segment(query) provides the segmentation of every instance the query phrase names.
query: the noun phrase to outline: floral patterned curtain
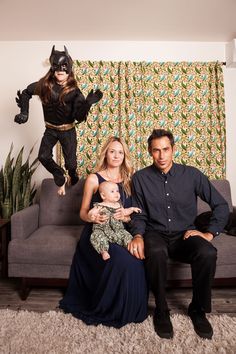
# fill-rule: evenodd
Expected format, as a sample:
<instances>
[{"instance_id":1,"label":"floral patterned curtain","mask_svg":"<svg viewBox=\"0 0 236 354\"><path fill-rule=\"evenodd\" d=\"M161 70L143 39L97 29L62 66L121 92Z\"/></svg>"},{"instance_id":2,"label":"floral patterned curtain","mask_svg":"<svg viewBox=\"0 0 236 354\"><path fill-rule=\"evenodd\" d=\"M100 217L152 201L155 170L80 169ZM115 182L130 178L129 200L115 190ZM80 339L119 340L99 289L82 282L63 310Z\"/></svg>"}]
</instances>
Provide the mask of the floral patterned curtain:
<instances>
[{"instance_id":1,"label":"floral patterned curtain","mask_svg":"<svg viewBox=\"0 0 236 354\"><path fill-rule=\"evenodd\" d=\"M103 99L91 108L87 121L77 125L78 147L78 167L79 175L85 175L93 169L102 144L110 135L122 136L129 146L134 166L138 169L144 167L152 162L147 151L147 139L154 128L162 128L171 130L175 138L176 145L175 162L196 166L211 179L225 178L225 129L224 92L222 64L217 62L167 62L163 63L153 62L108 62L74 61L74 70L79 86L85 96L92 89L100 88L103 92ZM62 160L61 152L59 152L59 160Z\"/></svg>"}]
</instances>

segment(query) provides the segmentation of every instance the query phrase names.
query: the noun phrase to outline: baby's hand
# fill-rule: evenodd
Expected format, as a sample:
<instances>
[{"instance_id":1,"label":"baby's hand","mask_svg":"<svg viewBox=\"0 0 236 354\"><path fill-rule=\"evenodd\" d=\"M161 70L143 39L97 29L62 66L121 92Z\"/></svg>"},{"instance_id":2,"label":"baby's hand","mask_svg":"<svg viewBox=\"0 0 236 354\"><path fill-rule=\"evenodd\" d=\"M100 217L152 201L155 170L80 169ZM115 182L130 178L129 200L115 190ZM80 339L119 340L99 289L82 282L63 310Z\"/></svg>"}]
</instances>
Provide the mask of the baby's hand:
<instances>
[{"instance_id":1,"label":"baby's hand","mask_svg":"<svg viewBox=\"0 0 236 354\"><path fill-rule=\"evenodd\" d=\"M140 213L143 211L139 208L135 207L130 207L134 210L132 211L136 213Z\"/></svg>"},{"instance_id":2,"label":"baby's hand","mask_svg":"<svg viewBox=\"0 0 236 354\"><path fill-rule=\"evenodd\" d=\"M106 215L106 209L104 208L100 208L99 211L99 215Z\"/></svg>"},{"instance_id":3,"label":"baby's hand","mask_svg":"<svg viewBox=\"0 0 236 354\"><path fill-rule=\"evenodd\" d=\"M130 216L133 212L137 213L141 213L141 209L136 207L132 207L124 209L125 215L126 216Z\"/></svg>"}]
</instances>

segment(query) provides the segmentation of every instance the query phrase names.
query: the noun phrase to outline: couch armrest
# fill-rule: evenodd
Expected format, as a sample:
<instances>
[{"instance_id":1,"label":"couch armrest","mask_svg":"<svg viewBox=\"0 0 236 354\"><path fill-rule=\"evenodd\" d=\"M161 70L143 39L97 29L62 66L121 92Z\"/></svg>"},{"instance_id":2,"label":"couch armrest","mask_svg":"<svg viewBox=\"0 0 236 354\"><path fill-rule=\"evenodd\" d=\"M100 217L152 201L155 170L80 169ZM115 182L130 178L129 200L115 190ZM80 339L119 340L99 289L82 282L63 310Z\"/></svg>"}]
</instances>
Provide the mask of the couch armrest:
<instances>
[{"instance_id":1,"label":"couch armrest","mask_svg":"<svg viewBox=\"0 0 236 354\"><path fill-rule=\"evenodd\" d=\"M39 206L38 204L34 204L16 213L11 216L11 239L15 239L16 238L25 239L27 238L38 228L39 224Z\"/></svg>"}]
</instances>

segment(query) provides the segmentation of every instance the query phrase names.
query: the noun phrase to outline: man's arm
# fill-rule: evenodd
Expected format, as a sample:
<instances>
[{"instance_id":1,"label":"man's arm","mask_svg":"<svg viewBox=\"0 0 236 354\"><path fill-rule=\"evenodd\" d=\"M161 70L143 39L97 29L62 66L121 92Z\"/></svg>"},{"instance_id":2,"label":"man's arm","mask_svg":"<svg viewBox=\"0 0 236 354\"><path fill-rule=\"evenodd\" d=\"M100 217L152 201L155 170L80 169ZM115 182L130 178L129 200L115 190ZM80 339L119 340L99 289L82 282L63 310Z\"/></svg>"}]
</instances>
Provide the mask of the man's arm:
<instances>
[{"instance_id":1,"label":"man's arm","mask_svg":"<svg viewBox=\"0 0 236 354\"><path fill-rule=\"evenodd\" d=\"M209 220L209 223L207 228L206 233L211 233L214 237L220 234L223 230L228 221L229 215L229 207L227 202L217 190L205 175L201 174L201 181L199 191L199 197L209 204L212 210L212 215Z\"/></svg>"},{"instance_id":2,"label":"man's arm","mask_svg":"<svg viewBox=\"0 0 236 354\"><path fill-rule=\"evenodd\" d=\"M184 239L186 239L192 236L198 236L202 237L207 240L210 241L216 236L220 234L223 230L228 221L229 215L229 207L227 202L222 196L216 189L206 176L199 171L199 177L197 186L196 193L201 199L208 203L212 210L212 214L209 220L207 227L203 230L204 232L197 230L188 230L185 232Z\"/></svg>"},{"instance_id":3,"label":"man's arm","mask_svg":"<svg viewBox=\"0 0 236 354\"><path fill-rule=\"evenodd\" d=\"M144 195L141 187L141 183L138 176L135 174L132 179L132 206L136 208L138 208L142 211L139 213L135 213L131 215L131 222L130 231L132 235L139 235L143 236L146 230L146 225L148 217L146 209L146 204L145 195Z\"/></svg>"},{"instance_id":4,"label":"man's arm","mask_svg":"<svg viewBox=\"0 0 236 354\"><path fill-rule=\"evenodd\" d=\"M145 197L143 194L138 176L134 175L132 179L132 203L133 207L141 209L139 213L132 214L131 219L131 226L130 231L133 236L133 240L129 243L128 248L129 252L139 259L145 259L144 248L144 243L143 236L146 230L147 214L145 206L146 205L145 201Z\"/></svg>"}]
</instances>

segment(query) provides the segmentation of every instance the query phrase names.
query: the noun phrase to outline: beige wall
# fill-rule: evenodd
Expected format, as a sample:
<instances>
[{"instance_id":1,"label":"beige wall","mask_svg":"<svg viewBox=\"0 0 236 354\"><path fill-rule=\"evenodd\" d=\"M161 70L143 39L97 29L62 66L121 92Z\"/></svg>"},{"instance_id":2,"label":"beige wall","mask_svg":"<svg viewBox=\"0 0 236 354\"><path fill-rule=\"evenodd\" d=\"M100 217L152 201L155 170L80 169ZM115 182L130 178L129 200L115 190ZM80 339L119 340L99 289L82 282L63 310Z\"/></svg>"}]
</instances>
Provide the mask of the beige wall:
<instances>
[{"instance_id":1,"label":"beige wall","mask_svg":"<svg viewBox=\"0 0 236 354\"><path fill-rule=\"evenodd\" d=\"M47 61L53 44L55 44L57 49L62 50L65 43L73 59L86 60L102 60L163 61L225 61L225 43L219 42L120 42L91 42L81 41L63 42L50 41L38 42L0 42L1 53L0 60L1 75L0 98L0 167L4 162L11 143L14 142L14 154L16 155L21 147L25 145L25 155L26 157L31 147L35 145L34 153L33 157L36 157L40 142L44 129L42 110L39 100L35 97L31 100L30 107L30 117L28 122L23 125L14 124L14 116L19 112L15 102L15 98L17 89L23 89L30 83L37 80L45 74L49 67ZM236 205L235 159L236 143L236 139L235 135L236 131L236 102L235 98L236 86L236 69L232 69L224 68L226 108L227 140L227 177L230 181L233 195L233 201ZM42 178L50 176L41 165L34 177L37 184L39 184Z\"/></svg>"}]
</instances>

